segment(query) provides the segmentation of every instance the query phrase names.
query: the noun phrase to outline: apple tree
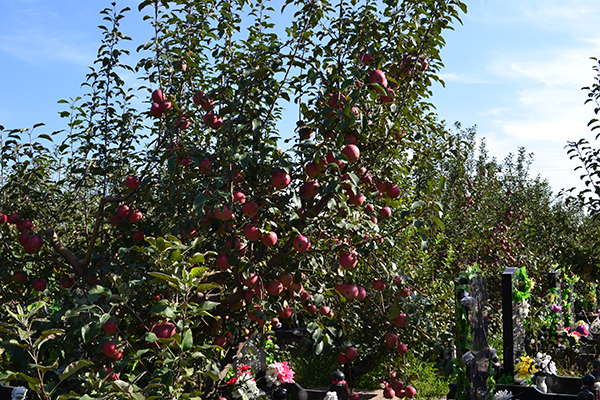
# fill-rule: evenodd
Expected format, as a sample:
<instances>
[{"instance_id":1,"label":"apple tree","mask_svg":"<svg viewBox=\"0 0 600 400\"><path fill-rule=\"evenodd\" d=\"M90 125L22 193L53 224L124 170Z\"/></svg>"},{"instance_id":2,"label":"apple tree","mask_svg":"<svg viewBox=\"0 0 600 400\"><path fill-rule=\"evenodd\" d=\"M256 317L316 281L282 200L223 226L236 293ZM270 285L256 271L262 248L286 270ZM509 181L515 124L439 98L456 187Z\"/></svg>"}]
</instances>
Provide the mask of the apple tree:
<instances>
[{"instance_id":1,"label":"apple tree","mask_svg":"<svg viewBox=\"0 0 600 400\"><path fill-rule=\"evenodd\" d=\"M439 54L444 34L467 8L459 0L417 1L288 1L145 0L137 8L156 31L154 37L139 46L137 65L127 65L129 37L119 30L126 11L112 6L104 10L103 42L84 85L89 93L67 102L65 131L38 135L39 129L2 129L0 217L2 300L3 380L26 380L40 398L62 398L115 396L186 398L215 396L224 390L225 378L250 338L260 341L278 323L304 331L298 351L345 353L342 363L366 366L358 374L412 350L404 345L438 319L425 293L410 289L418 283L420 270L414 263L443 225L437 178L426 173L445 157L453 157L453 146L427 99L442 63ZM124 77L137 76L144 84L134 89Z\"/></svg>"}]
</instances>

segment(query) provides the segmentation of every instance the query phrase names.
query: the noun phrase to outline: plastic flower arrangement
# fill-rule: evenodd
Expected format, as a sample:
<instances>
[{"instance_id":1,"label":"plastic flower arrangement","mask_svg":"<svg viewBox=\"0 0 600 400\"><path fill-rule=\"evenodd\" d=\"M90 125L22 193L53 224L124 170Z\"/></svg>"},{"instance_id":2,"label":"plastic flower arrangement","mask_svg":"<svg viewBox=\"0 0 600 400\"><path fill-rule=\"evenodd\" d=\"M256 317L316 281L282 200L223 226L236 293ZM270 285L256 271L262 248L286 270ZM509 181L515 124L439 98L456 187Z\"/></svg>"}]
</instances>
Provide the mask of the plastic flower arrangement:
<instances>
[{"instance_id":1,"label":"plastic flower arrangement","mask_svg":"<svg viewBox=\"0 0 600 400\"><path fill-rule=\"evenodd\" d=\"M513 393L509 391L505 390L503 390L496 392L494 395L494 400L508 400L513 398Z\"/></svg>"},{"instance_id":2,"label":"plastic flower arrangement","mask_svg":"<svg viewBox=\"0 0 600 400\"><path fill-rule=\"evenodd\" d=\"M256 399L265 394L265 393L258 388L255 380L252 374L251 367L247 365L242 364L238 366L236 377L235 375L225 383L231 389L231 395L233 398Z\"/></svg>"},{"instance_id":3,"label":"plastic flower arrangement","mask_svg":"<svg viewBox=\"0 0 600 400\"><path fill-rule=\"evenodd\" d=\"M575 331L576 332L580 334L582 336L588 336L589 334L589 328L587 324L583 321L579 320L581 321L576 322Z\"/></svg>"},{"instance_id":4,"label":"plastic flower arrangement","mask_svg":"<svg viewBox=\"0 0 600 400\"><path fill-rule=\"evenodd\" d=\"M522 356L520 361L515 367L516 371L516 375L515 379L526 380L532 378L538 370L536 365L536 361L531 357L527 356Z\"/></svg>"},{"instance_id":5,"label":"plastic flower arrangement","mask_svg":"<svg viewBox=\"0 0 600 400\"><path fill-rule=\"evenodd\" d=\"M273 384L278 386L284 383L294 383L294 376L295 372L291 369L287 362L280 362L276 363L268 364L266 372L266 377L268 385L273 385Z\"/></svg>"}]
</instances>

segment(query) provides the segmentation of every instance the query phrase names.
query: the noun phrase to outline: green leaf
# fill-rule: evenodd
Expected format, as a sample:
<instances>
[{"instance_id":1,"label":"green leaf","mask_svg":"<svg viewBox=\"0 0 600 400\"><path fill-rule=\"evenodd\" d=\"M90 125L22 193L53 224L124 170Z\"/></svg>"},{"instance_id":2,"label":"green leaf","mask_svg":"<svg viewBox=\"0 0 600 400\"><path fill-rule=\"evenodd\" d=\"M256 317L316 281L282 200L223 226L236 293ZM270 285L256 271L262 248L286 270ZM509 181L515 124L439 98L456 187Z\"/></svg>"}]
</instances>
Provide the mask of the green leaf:
<instances>
[{"instance_id":1,"label":"green leaf","mask_svg":"<svg viewBox=\"0 0 600 400\"><path fill-rule=\"evenodd\" d=\"M325 344L321 341L316 344L314 348L314 354L316 355L320 355L322 353L324 345Z\"/></svg>"},{"instance_id":2,"label":"green leaf","mask_svg":"<svg viewBox=\"0 0 600 400\"><path fill-rule=\"evenodd\" d=\"M101 328L99 324L92 322L91 322L81 328L81 332L84 343L88 343L99 333Z\"/></svg>"},{"instance_id":3,"label":"green leaf","mask_svg":"<svg viewBox=\"0 0 600 400\"><path fill-rule=\"evenodd\" d=\"M219 305L219 303L210 301L207 301L200 303L198 307L203 310L211 310L215 308L215 307Z\"/></svg>"},{"instance_id":4,"label":"green leaf","mask_svg":"<svg viewBox=\"0 0 600 400\"><path fill-rule=\"evenodd\" d=\"M192 264L199 263L204 263L205 261L205 257L203 254L199 253L195 253L189 260L188 258L188 262ZM195 269L196 269L195 267L192 271ZM193 275L193 272L192 273Z\"/></svg>"},{"instance_id":5,"label":"green leaf","mask_svg":"<svg viewBox=\"0 0 600 400\"><path fill-rule=\"evenodd\" d=\"M31 368L35 368L43 373L45 373L49 371L50 370L58 368L59 364L58 359L56 359L54 363L52 365L48 366L46 366L38 364L29 364L30 369Z\"/></svg>"},{"instance_id":6,"label":"green leaf","mask_svg":"<svg viewBox=\"0 0 600 400\"><path fill-rule=\"evenodd\" d=\"M42 332L42 333L34 343L33 346L35 349L39 350L42 344L49 340L55 339L56 335L60 335L64 334L64 330L60 329L56 329L54 330L49 330Z\"/></svg>"},{"instance_id":7,"label":"green leaf","mask_svg":"<svg viewBox=\"0 0 600 400\"><path fill-rule=\"evenodd\" d=\"M202 215L204 214L204 209L203 209L205 204L209 199L208 195L207 195L203 193L199 193L201 194L197 195L193 203L193 207L196 212Z\"/></svg>"},{"instance_id":8,"label":"green leaf","mask_svg":"<svg viewBox=\"0 0 600 400\"><path fill-rule=\"evenodd\" d=\"M185 331L182 342L181 347L182 351L187 351L191 349L193 345L193 337L191 329L189 329Z\"/></svg>"},{"instance_id":9,"label":"green leaf","mask_svg":"<svg viewBox=\"0 0 600 400\"><path fill-rule=\"evenodd\" d=\"M67 366L64 371L59 377L59 381L63 381L83 368L93 364L94 363L88 360L80 360L72 363Z\"/></svg>"},{"instance_id":10,"label":"green leaf","mask_svg":"<svg viewBox=\"0 0 600 400\"><path fill-rule=\"evenodd\" d=\"M162 280L176 284L180 284L180 282L179 278L169 275L159 272L150 272L149 275Z\"/></svg>"}]
</instances>

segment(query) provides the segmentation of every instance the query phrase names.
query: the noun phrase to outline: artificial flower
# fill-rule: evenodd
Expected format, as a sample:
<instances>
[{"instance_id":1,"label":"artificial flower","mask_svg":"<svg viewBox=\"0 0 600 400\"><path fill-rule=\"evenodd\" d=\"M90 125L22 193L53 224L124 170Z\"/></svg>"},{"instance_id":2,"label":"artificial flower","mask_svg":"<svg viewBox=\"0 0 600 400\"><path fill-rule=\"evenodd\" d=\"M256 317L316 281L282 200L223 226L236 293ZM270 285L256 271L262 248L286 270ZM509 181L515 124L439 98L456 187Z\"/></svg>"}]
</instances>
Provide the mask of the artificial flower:
<instances>
[{"instance_id":1,"label":"artificial flower","mask_svg":"<svg viewBox=\"0 0 600 400\"><path fill-rule=\"evenodd\" d=\"M494 395L494 400L507 400L513 398L513 393L507 390L502 390L497 392Z\"/></svg>"},{"instance_id":2,"label":"artificial flower","mask_svg":"<svg viewBox=\"0 0 600 400\"><path fill-rule=\"evenodd\" d=\"M287 362L279 362L271 364L267 365L266 378L269 385L275 384L276 385L280 385L283 383L294 383L294 376L295 372L291 369Z\"/></svg>"}]
</instances>

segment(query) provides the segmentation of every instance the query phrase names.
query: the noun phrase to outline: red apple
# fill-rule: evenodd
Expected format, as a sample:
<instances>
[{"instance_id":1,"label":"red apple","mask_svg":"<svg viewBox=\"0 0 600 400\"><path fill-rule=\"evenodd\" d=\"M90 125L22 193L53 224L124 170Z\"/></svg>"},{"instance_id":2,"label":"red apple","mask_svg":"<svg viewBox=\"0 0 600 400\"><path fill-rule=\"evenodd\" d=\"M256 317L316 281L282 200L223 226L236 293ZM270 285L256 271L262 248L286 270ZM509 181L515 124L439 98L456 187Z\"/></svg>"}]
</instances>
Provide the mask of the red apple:
<instances>
[{"instance_id":1,"label":"red apple","mask_svg":"<svg viewBox=\"0 0 600 400\"><path fill-rule=\"evenodd\" d=\"M416 394L417 393L416 389L412 386L408 386L405 390L406 397L409 398L413 398Z\"/></svg>"},{"instance_id":2,"label":"red apple","mask_svg":"<svg viewBox=\"0 0 600 400\"><path fill-rule=\"evenodd\" d=\"M293 244L294 249L300 253L304 253L310 249L311 245L310 241L306 236L302 235L299 235L294 239Z\"/></svg>"},{"instance_id":3,"label":"red apple","mask_svg":"<svg viewBox=\"0 0 600 400\"><path fill-rule=\"evenodd\" d=\"M164 323L156 324L151 328L151 332L155 333L155 335L159 338L170 338L176 333L177 329L175 325L171 322L166 322Z\"/></svg>"},{"instance_id":4,"label":"red apple","mask_svg":"<svg viewBox=\"0 0 600 400\"><path fill-rule=\"evenodd\" d=\"M165 102L166 98L166 97L163 91L159 89L156 89L152 94L152 101L155 103L161 104Z\"/></svg>"},{"instance_id":5,"label":"red apple","mask_svg":"<svg viewBox=\"0 0 600 400\"><path fill-rule=\"evenodd\" d=\"M360 396L359 393L353 393L349 395L348 400L360 400Z\"/></svg>"},{"instance_id":6,"label":"red apple","mask_svg":"<svg viewBox=\"0 0 600 400\"><path fill-rule=\"evenodd\" d=\"M280 190L284 189L290 184L291 180L291 179L290 175L283 171L276 171L272 176L271 180L271 184L276 188Z\"/></svg>"},{"instance_id":7,"label":"red apple","mask_svg":"<svg viewBox=\"0 0 600 400\"><path fill-rule=\"evenodd\" d=\"M345 284L342 289L341 293L346 299L351 300L357 298L359 294L359 290L357 286L352 284Z\"/></svg>"},{"instance_id":8,"label":"red apple","mask_svg":"<svg viewBox=\"0 0 600 400\"><path fill-rule=\"evenodd\" d=\"M123 219L127 217L130 211L130 207L124 204L122 204L118 206L117 211L117 215L121 218Z\"/></svg>"},{"instance_id":9,"label":"red apple","mask_svg":"<svg viewBox=\"0 0 600 400\"><path fill-rule=\"evenodd\" d=\"M72 287L74 285L74 281L73 278L67 275L63 275L60 279L60 284L63 288L67 289Z\"/></svg>"},{"instance_id":10,"label":"red apple","mask_svg":"<svg viewBox=\"0 0 600 400\"><path fill-rule=\"evenodd\" d=\"M135 242L143 241L144 239L144 233L141 231L134 231L131 235L132 240L137 241Z\"/></svg>"},{"instance_id":11,"label":"red apple","mask_svg":"<svg viewBox=\"0 0 600 400\"><path fill-rule=\"evenodd\" d=\"M343 107L343 103L346 99L345 95L342 94L338 92L334 94L332 93L329 94L329 98L327 101L327 105L335 109L338 109Z\"/></svg>"},{"instance_id":12,"label":"red apple","mask_svg":"<svg viewBox=\"0 0 600 400\"><path fill-rule=\"evenodd\" d=\"M277 280L273 280L267 287L267 291L270 295L274 296L278 296L282 294L284 289L284 285L279 281Z\"/></svg>"},{"instance_id":13,"label":"red apple","mask_svg":"<svg viewBox=\"0 0 600 400\"><path fill-rule=\"evenodd\" d=\"M395 276L393 281L395 285L400 286L403 284L403 278L400 276Z\"/></svg>"},{"instance_id":14,"label":"red apple","mask_svg":"<svg viewBox=\"0 0 600 400\"><path fill-rule=\"evenodd\" d=\"M202 160L199 167L201 173L206 173L211 170L212 170L212 163L208 160Z\"/></svg>"},{"instance_id":15,"label":"red apple","mask_svg":"<svg viewBox=\"0 0 600 400\"><path fill-rule=\"evenodd\" d=\"M191 122L187 117L183 116L181 117L180 117L176 120L175 124L178 129L183 130L188 129L191 124Z\"/></svg>"},{"instance_id":16,"label":"red apple","mask_svg":"<svg viewBox=\"0 0 600 400\"><path fill-rule=\"evenodd\" d=\"M364 64L369 65L374 59L374 58L371 54L367 53L360 55L360 59Z\"/></svg>"},{"instance_id":17,"label":"red apple","mask_svg":"<svg viewBox=\"0 0 600 400\"><path fill-rule=\"evenodd\" d=\"M384 282L380 279L375 279L374 281L373 279L372 285L373 289L378 291L382 291L384 290L386 286Z\"/></svg>"},{"instance_id":18,"label":"red apple","mask_svg":"<svg viewBox=\"0 0 600 400\"><path fill-rule=\"evenodd\" d=\"M319 168L317 163L314 162L310 162L306 164L305 169L306 173L309 177L313 178L317 176L322 172Z\"/></svg>"},{"instance_id":19,"label":"red apple","mask_svg":"<svg viewBox=\"0 0 600 400\"><path fill-rule=\"evenodd\" d=\"M226 221L230 220L233 216L233 212L226 204L222 204L220 209L216 206L213 211L215 218L222 221Z\"/></svg>"},{"instance_id":20,"label":"red apple","mask_svg":"<svg viewBox=\"0 0 600 400\"><path fill-rule=\"evenodd\" d=\"M354 268L357 264L358 260L356 255L353 253L348 252L344 252L340 254L339 260L340 264L344 269L349 269L347 270Z\"/></svg>"},{"instance_id":21,"label":"red apple","mask_svg":"<svg viewBox=\"0 0 600 400\"><path fill-rule=\"evenodd\" d=\"M215 129L219 129L223 123L223 120L217 115L211 112L209 112L203 116L203 122L208 126L211 128Z\"/></svg>"},{"instance_id":22,"label":"red apple","mask_svg":"<svg viewBox=\"0 0 600 400\"><path fill-rule=\"evenodd\" d=\"M18 239L19 243L23 246L25 246L27 242L29 237L29 233L27 232L22 232L18 237Z\"/></svg>"},{"instance_id":23,"label":"red apple","mask_svg":"<svg viewBox=\"0 0 600 400\"><path fill-rule=\"evenodd\" d=\"M45 279L37 279L33 281L32 285L33 289L39 292L44 291L47 287L47 283Z\"/></svg>"},{"instance_id":24,"label":"red apple","mask_svg":"<svg viewBox=\"0 0 600 400\"><path fill-rule=\"evenodd\" d=\"M403 391L404 386L403 382L398 380L394 380L391 384L391 388L397 393L399 393L402 389Z\"/></svg>"},{"instance_id":25,"label":"red apple","mask_svg":"<svg viewBox=\"0 0 600 400\"><path fill-rule=\"evenodd\" d=\"M398 352L401 355L403 355L407 353L408 352L408 348L406 344L400 342L397 346Z\"/></svg>"},{"instance_id":26,"label":"red apple","mask_svg":"<svg viewBox=\"0 0 600 400\"><path fill-rule=\"evenodd\" d=\"M400 190L399 186L395 185L390 185L387 190L386 193L390 198L397 198L400 194Z\"/></svg>"},{"instance_id":27,"label":"red apple","mask_svg":"<svg viewBox=\"0 0 600 400\"><path fill-rule=\"evenodd\" d=\"M376 70L372 71L369 77L369 82L372 83L378 83L385 87L387 87L388 84L387 79L383 71L379 70Z\"/></svg>"},{"instance_id":28,"label":"red apple","mask_svg":"<svg viewBox=\"0 0 600 400\"><path fill-rule=\"evenodd\" d=\"M309 199L315 197L319 192L320 185L317 181L313 180L310 180L306 182L300 187L299 194L300 192L300 197L304 199Z\"/></svg>"},{"instance_id":29,"label":"red apple","mask_svg":"<svg viewBox=\"0 0 600 400\"><path fill-rule=\"evenodd\" d=\"M379 211L379 216L383 218L386 218L390 217L392 213L390 207L386 207L388 206L384 207Z\"/></svg>"},{"instance_id":30,"label":"red apple","mask_svg":"<svg viewBox=\"0 0 600 400\"><path fill-rule=\"evenodd\" d=\"M27 273L23 271L15 271L13 274L13 279L15 279L18 283L23 284L26 282L27 278Z\"/></svg>"},{"instance_id":31,"label":"red apple","mask_svg":"<svg viewBox=\"0 0 600 400\"><path fill-rule=\"evenodd\" d=\"M410 296L410 290L406 288L404 288L400 290L398 294L400 294L398 295L404 298L408 298L406 297Z\"/></svg>"},{"instance_id":32,"label":"red apple","mask_svg":"<svg viewBox=\"0 0 600 400\"><path fill-rule=\"evenodd\" d=\"M351 144L357 145L358 143L358 139L356 135L352 133L350 133L345 136L345 141Z\"/></svg>"},{"instance_id":33,"label":"red apple","mask_svg":"<svg viewBox=\"0 0 600 400\"><path fill-rule=\"evenodd\" d=\"M117 226L120 224L121 220L121 218L117 215L113 215L108 218L108 223L113 226Z\"/></svg>"},{"instance_id":34,"label":"red apple","mask_svg":"<svg viewBox=\"0 0 600 400\"><path fill-rule=\"evenodd\" d=\"M128 220L132 223L138 223L142 220L143 216L143 215L140 211L136 209L135 211L131 212L128 216Z\"/></svg>"},{"instance_id":35,"label":"red apple","mask_svg":"<svg viewBox=\"0 0 600 400\"><path fill-rule=\"evenodd\" d=\"M282 283L284 287L289 288L293 282L293 275L290 273L283 273L278 276L278 280Z\"/></svg>"},{"instance_id":36,"label":"red apple","mask_svg":"<svg viewBox=\"0 0 600 400\"><path fill-rule=\"evenodd\" d=\"M312 305L306 305L305 307L306 311L310 314L315 314L317 310L317 309L316 305Z\"/></svg>"},{"instance_id":37,"label":"red apple","mask_svg":"<svg viewBox=\"0 0 600 400\"><path fill-rule=\"evenodd\" d=\"M337 358L340 364L346 364L348 362L348 358L346 357L344 353L340 353Z\"/></svg>"},{"instance_id":38,"label":"red apple","mask_svg":"<svg viewBox=\"0 0 600 400\"><path fill-rule=\"evenodd\" d=\"M258 212L259 211L259 207L257 203L252 201L253 202L248 202L243 204L242 209L242 213L247 217L251 218L255 216Z\"/></svg>"},{"instance_id":39,"label":"red apple","mask_svg":"<svg viewBox=\"0 0 600 400\"><path fill-rule=\"evenodd\" d=\"M354 205L359 206L363 204L365 202L366 198L362 193L359 193L355 195L351 197L350 196L349 202Z\"/></svg>"},{"instance_id":40,"label":"red apple","mask_svg":"<svg viewBox=\"0 0 600 400\"><path fill-rule=\"evenodd\" d=\"M193 96L193 100L194 104L199 105L206 111L210 110L215 104L215 103L212 98L205 93L201 91L199 91Z\"/></svg>"},{"instance_id":41,"label":"red apple","mask_svg":"<svg viewBox=\"0 0 600 400\"><path fill-rule=\"evenodd\" d=\"M395 392L391 387L390 389L389 387L384 389L383 394L385 398L392 399L395 397Z\"/></svg>"},{"instance_id":42,"label":"red apple","mask_svg":"<svg viewBox=\"0 0 600 400\"><path fill-rule=\"evenodd\" d=\"M266 246L270 247L276 244L278 238L276 233L272 231L271 232L263 234L261 238L262 243Z\"/></svg>"},{"instance_id":43,"label":"red apple","mask_svg":"<svg viewBox=\"0 0 600 400\"><path fill-rule=\"evenodd\" d=\"M360 155L360 151L358 147L354 144L348 144L342 151L342 152L347 158L349 162L353 162L357 160L358 159Z\"/></svg>"},{"instance_id":44,"label":"red apple","mask_svg":"<svg viewBox=\"0 0 600 400\"><path fill-rule=\"evenodd\" d=\"M33 229L33 222L29 220L23 220L17 223L17 230L20 232L28 231Z\"/></svg>"},{"instance_id":45,"label":"red apple","mask_svg":"<svg viewBox=\"0 0 600 400\"><path fill-rule=\"evenodd\" d=\"M357 286L358 292L357 297L356 295L356 300L361 301L365 300L367 294L365 288L361 286Z\"/></svg>"},{"instance_id":46,"label":"red apple","mask_svg":"<svg viewBox=\"0 0 600 400\"><path fill-rule=\"evenodd\" d=\"M129 189L133 190L137 189L140 185L140 179L134 176L130 176L126 178L125 183L126 187Z\"/></svg>"},{"instance_id":47,"label":"red apple","mask_svg":"<svg viewBox=\"0 0 600 400\"><path fill-rule=\"evenodd\" d=\"M102 325L102 329L104 329L106 334L108 335L112 335L117 329L117 324L113 321L107 321Z\"/></svg>"},{"instance_id":48,"label":"red apple","mask_svg":"<svg viewBox=\"0 0 600 400\"><path fill-rule=\"evenodd\" d=\"M154 117L159 118L157 117L161 117L164 112L163 109L160 104L153 103L150 109L150 114Z\"/></svg>"},{"instance_id":49,"label":"red apple","mask_svg":"<svg viewBox=\"0 0 600 400\"><path fill-rule=\"evenodd\" d=\"M350 347L347 349L346 350L344 354L348 360L352 360L356 358L357 356L357 351L354 347Z\"/></svg>"},{"instance_id":50,"label":"red apple","mask_svg":"<svg viewBox=\"0 0 600 400\"><path fill-rule=\"evenodd\" d=\"M8 214L7 221L10 224L17 224L19 221L19 215L15 213L13 213L9 215Z\"/></svg>"},{"instance_id":51,"label":"red apple","mask_svg":"<svg viewBox=\"0 0 600 400\"><path fill-rule=\"evenodd\" d=\"M249 287L253 286L258 282L259 276L255 273L250 273L247 278L246 278L242 276L241 281L244 285Z\"/></svg>"},{"instance_id":52,"label":"red apple","mask_svg":"<svg viewBox=\"0 0 600 400\"><path fill-rule=\"evenodd\" d=\"M290 318L293 312L293 308L288 306L278 312L279 317L283 319L287 319Z\"/></svg>"},{"instance_id":53,"label":"red apple","mask_svg":"<svg viewBox=\"0 0 600 400\"><path fill-rule=\"evenodd\" d=\"M319 311L320 315L325 316L329 315L331 308L328 306L321 306Z\"/></svg>"},{"instance_id":54,"label":"red apple","mask_svg":"<svg viewBox=\"0 0 600 400\"><path fill-rule=\"evenodd\" d=\"M259 228L251 224L247 224L244 228L243 232L246 239L250 241L256 241L260 239L261 237L261 233Z\"/></svg>"},{"instance_id":55,"label":"red apple","mask_svg":"<svg viewBox=\"0 0 600 400\"><path fill-rule=\"evenodd\" d=\"M243 204L246 202L246 198L245 194L239 191L234 191L233 194L233 201L236 202L240 202L238 203Z\"/></svg>"},{"instance_id":56,"label":"red apple","mask_svg":"<svg viewBox=\"0 0 600 400\"><path fill-rule=\"evenodd\" d=\"M404 313L402 313L398 315L394 322L394 325L398 327L406 327L408 324L408 318L406 314Z\"/></svg>"},{"instance_id":57,"label":"red apple","mask_svg":"<svg viewBox=\"0 0 600 400\"><path fill-rule=\"evenodd\" d=\"M116 344L112 341L105 341L102 347L102 350L106 357L110 358L114 358L117 352Z\"/></svg>"},{"instance_id":58,"label":"red apple","mask_svg":"<svg viewBox=\"0 0 600 400\"><path fill-rule=\"evenodd\" d=\"M386 345L391 348L393 348L397 346L398 344L398 337L397 335L392 333L388 333L385 338Z\"/></svg>"},{"instance_id":59,"label":"red apple","mask_svg":"<svg viewBox=\"0 0 600 400\"><path fill-rule=\"evenodd\" d=\"M231 267L230 266L228 260L228 255L224 253L222 253L217 257L216 262L217 267L221 269L222 270L226 270Z\"/></svg>"},{"instance_id":60,"label":"red apple","mask_svg":"<svg viewBox=\"0 0 600 400\"><path fill-rule=\"evenodd\" d=\"M7 223L8 217L8 216L0 212L0 225L2 225L6 223Z\"/></svg>"}]
</instances>

